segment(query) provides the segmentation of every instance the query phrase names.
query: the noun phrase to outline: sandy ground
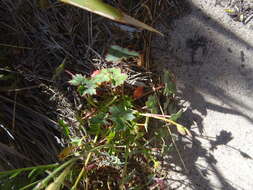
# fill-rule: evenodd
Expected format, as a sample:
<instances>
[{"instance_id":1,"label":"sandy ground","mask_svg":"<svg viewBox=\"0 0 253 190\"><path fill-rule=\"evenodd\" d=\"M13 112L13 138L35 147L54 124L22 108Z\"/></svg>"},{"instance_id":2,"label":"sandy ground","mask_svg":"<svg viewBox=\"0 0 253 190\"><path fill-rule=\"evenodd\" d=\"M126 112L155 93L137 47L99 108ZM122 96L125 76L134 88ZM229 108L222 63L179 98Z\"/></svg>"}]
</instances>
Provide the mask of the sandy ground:
<instances>
[{"instance_id":1,"label":"sandy ground","mask_svg":"<svg viewBox=\"0 0 253 190\"><path fill-rule=\"evenodd\" d=\"M180 95L185 101L182 103L188 108L184 115L183 120L184 124L192 128L193 136L192 140L184 139L177 145L181 147L182 156L186 166L187 170L183 170L181 163L175 160L170 169L169 189L186 190L206 189L223 190L253 190L253 127L253 26L252 22L245 25L240 22L233 21L224 11L224 7L220 6L228 3L224 0L219 4L214 0L188 0L191 7L190 13L173 21L169 29L162 26L159 29L165 32L166 37L157 37L153 46L159 51L155 52L154 58L161 67L168 69L174 72L176 76Z\"/></svg>"}]
</instances>

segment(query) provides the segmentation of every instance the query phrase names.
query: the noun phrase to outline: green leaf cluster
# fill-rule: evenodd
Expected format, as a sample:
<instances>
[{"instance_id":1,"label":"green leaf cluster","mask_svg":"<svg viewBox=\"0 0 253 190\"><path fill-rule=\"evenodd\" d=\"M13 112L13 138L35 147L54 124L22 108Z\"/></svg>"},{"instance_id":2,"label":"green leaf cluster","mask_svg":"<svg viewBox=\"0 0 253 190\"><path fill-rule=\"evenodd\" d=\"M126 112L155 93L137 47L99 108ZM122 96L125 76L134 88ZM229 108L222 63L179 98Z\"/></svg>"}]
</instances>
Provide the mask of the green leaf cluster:
<instances>
[{"instance_id":1,"label":"green leaf cluster","mask_svg":"<svg viewBox=\"0 0 253 190\"><path fill-rule=\"evenodd\" d=\"M111 88L115 88L119 86L123 85L127 78L127 74L121 72L120 68L108 68L106 69L102 69L98 74L93 77L86 77L80 74L77 74L73 76L72 80L69 81L70 84L74 86L78 86L78 90L79 92L82 96L87 94L88 95L94 95L96 94L96 90L101 84L105 84L107 83L111 85Z\"/></svg>"},{"instance_id":2,"label":"green leaf cluster","mask_svg":"<svg viewBox=\"0 0 253 190\"><path fill-rule=\"evenodd\" d=\"M134 180L132 172L128 172L131 160L142 165L147 168L158 169L160 164L154 156L153 145L160 149L162 153L168 147L165 143L165 139L171 132L167 128L174 126L181 135L186 135L190 134L189 130L176 122L182 116L182 110L168 116L159 114L159 107L160 103L156 94L150 95L146 101L144 107L137 106L136 101L125 93L127 86L123 86L127 78L127 74L123 73L120 68L107 68L95 72L90 78L77 73L69 82L72 85L77 87L77 91L85 98L85 109L80 111L77 116L79 123L80 134L72 129L66 122L60 119L59 123L65 136L68 141L68 145L58 154L58 158L63 163L44 166L39 166L4 172L0 172L0 177L1 174L13 179L27 173L29 178L34 177L30 184L22 188L24 190L32 187L36 190L44 189L47 190L55 190L62 189L64 182L70 182L72 190L77 188L78 186L87 187L87 180L90 174L95 173L96 169L109 166L120 170L120 185L129 184ZM175 94L175 88L172 75L166 71L164 78L165 82L164 94L171 95ZM149 122L149 118L153 119L157 119L165 123L164 127L157 127L153 121ZM103 92L102 96L96 93L102 89ZM42 174L41 179L34 176ZM153 166L148 165L152 162ZM47 171L47 177L44 176ZM142 113L148 111L148 113Z\"/></svg>"}]
</instances>

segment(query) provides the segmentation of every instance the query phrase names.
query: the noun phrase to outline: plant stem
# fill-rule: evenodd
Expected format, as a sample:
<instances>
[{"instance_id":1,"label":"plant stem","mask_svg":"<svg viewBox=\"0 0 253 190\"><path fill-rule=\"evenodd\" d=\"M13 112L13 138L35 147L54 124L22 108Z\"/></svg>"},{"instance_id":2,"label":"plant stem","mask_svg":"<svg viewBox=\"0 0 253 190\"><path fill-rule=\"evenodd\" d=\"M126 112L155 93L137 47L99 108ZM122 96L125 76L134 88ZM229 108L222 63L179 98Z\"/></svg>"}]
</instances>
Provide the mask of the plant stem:
<instances>
[{"instance_id":1,"label":"plant stem","mask_svg":"<svg viewBox=\"0 0 253 190\"><path fill-rule=\"evenodd\" d=\"M75 190L83 174L85 170L85 166L83 166L81 171L78 176L74 184L71 189L71 190Z\"/></svg>"},{"instance_id":2,"label":"plant stem","mask_svg":"<svg viewBox=\"0 0 253 190\"><path fill-rule=\"evenodd\" d=\"M90 152L87 157L86 161L85 162L85 168L86 168L88 164L92 154L92 152ZM86 179L85 182L86 180L85 187L86 185L85 189L88 190L88 187L89 181L86 175L88 174L85 172ZM94 144L97 142L98 136L99 135L96 135L93 142L94 142Z\"/></svg>"},{"instance_id":3,"label":"plant stem","mask_svg":"<svg viewBox=\"0 0 253 190\"><path fill-rule=\"evenodd\" d=\"M114 96L112 100L105 105L104 107L108 107L112 104L113 104L116 99L117 101L117 96Z\"/></svg>"},{"instance_id":4,"label":"plant stem","mask_svg":"<svg viewBox=\"0 0 253 190\"><path fill-rule=\"evenodd\" d=\"M87 166L91 156L93 152L90 151L88 154L87 158L86 159L83 167L82 168L82 169L79 174L74 184L71 189L71 190L75 190L81 178L85 173L86 176L85 170ZM97 142L98 136L99 135L96 135L93 141L95 143ZM86 190L87 188L87 183L86 185Z\"/></svg>"},{"instance_id":5,"label":"plant stem","mask_svg":"<svg viewBox=\"0 0 253 190\"><path fill-rule=\"evenodd\" d=\"M38 180L29 184L24 187L23 187L20 189L18 190L24 190L29 188L35 185L41 181L42 180Z\"/></svg>"},{"instance_id":6,"label":"plant stem","mask_svg":"<svg viewBox=\"0 0 253 190\"><path fill-rule=\"evenodd\" d=\"M93 101L91 98L91 96L84 96L88 103L94 107L97 108L97 106Z\"/></svg>"},{"instance_id":7,"label":"plant stem","mask_svg":"<svg viewBox=\"0 0 253 190\"><path fill-rule=\"evenodd\" d=\"M129 149L128 151L129 147L129 144L127 144L125 148L126 149L125 154L125 163L122 175L122 178L120 184L120 189L124 189L125 179L125 177L127 172L127 168L129 153Z\"/></svg>"},{"instance_id":8,"label":"plant stem","mask_svg":"<svg viewBox=\"0 0 253 190\"><path fill-rule=\"evenodd\" d=\"M164 117L158 116L153 114L145 113L141 113L140 115L147 117L149 117L165 121L165 122L175 125L177 128L177 126L181 127L181 125L169 119L167 119ZM168 130L172 138L172 141L179 156L183 166L186 172L187 171L188 171L182 158L178 149L174 140L172 136L172 133L169 127L168 126Z\"/></svg>"},{"instance_id":9,"label":"plant stem","mask_svg":"<svg viewBox=\"0 0 253 190\"><path fill-rule=\"evenodd\" d=\"M43 189L51 179L52 178L60 171L66 167L70 164L76 162L74 161L78 160L78 158L74 158L64 163L56 169L49 175L38 184L34 189L35 190Z\"/></svg>"},{"instance_id":10,"label":"plant stem","mask_svg":"<svg viewBox=\"0 0 253 190\"><path fill-rule=\"evenodd\" d=\"M168 123L172 124L176 126L182 126L176 122L172 121L174 120L167 119L163 116L164 117L160 116L159 116L155 114L144 113L140 113L141 116L149 117L157 119L162 120Z\"/></svg>"}]
</instances>

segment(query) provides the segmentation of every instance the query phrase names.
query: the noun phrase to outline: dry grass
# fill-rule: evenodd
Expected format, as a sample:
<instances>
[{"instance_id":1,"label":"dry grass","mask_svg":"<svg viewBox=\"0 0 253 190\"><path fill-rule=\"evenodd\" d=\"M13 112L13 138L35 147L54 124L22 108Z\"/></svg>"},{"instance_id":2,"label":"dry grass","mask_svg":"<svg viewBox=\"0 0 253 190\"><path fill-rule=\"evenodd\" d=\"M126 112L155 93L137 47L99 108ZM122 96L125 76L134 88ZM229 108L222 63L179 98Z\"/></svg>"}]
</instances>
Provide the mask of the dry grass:
<instances>
[{"instance_id":1,"label":"dry grass","mask_svg":"<svg viewBox=\"0 0 253 190\"><path fill-rule=\"evenodd\" d=\"M10 169L38 164L51 163L57 161L57 155L64 142L57 121L62 118L70 123L73 133L78 134L78 111L83 104L68 83L69 75L64 72L55 77L55 73L61 64L65 64L65 69L73 73L90 74L94 69L108 66L103 57L109 45L114 44L130 47L143 53L145 61L142 69L136 66L130 67L129 61L126 64L132 76L131 81L144 80L151 67L151 48L152 34L148 32L134 29L134 33L122 30L122 26L103 18L73 7L59 3L55 0L49 0L50 6L45 8L40 7L37 0L0 0L0 75L8 77L0 81L0 161L0 170ZM154 25L162 15L163 9L175 6L171 1L139 1L135 0L123 1L116 1L112 0L108 2L119 7L132 16L143 21L148 24Z\"/></svg>"}]
</instances>

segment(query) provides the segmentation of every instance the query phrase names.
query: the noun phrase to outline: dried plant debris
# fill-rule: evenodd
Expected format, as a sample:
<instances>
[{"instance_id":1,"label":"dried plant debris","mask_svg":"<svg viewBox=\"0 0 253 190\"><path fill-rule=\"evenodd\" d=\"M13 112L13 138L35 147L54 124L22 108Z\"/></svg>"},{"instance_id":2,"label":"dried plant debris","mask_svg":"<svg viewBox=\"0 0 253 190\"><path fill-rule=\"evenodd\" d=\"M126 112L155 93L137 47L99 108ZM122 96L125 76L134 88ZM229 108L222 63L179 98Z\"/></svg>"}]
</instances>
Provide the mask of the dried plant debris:
<instances>
[{"instance_id":1,"label":"dried plant debris","mask_svg":"<svg viewBox=\"0 0 253 190\"><path fill-rule=\"evenodd\" d=\"M248 24L253 18L253 1L245 0L233 0L235 1L230 0L228 4L226 10L225 8L225 12L233 18L233 20L241 22L245 24Z\"/></svg>"},{"instance_id":2,"label":"dried plant debris","mask_svg":"<svg viewBox=\"0 0 253 190\"><path fill-rule=\"evenodd\" d=\"M111 21L71 6L61 3L57 0L0 0L0 102L0 144L0 170L10 169L38 164L44 164L54 162L64 140L62 136L62 130L71 135L79 135L78 111L85 105L77 94L68 84L69 74L79 73L85 76L90 75L94 70L108 67L109 63L103 57L108 51L109 44L120 44L120 47L127 47L131 44L131 48L141 52L143 48L143 31L136 29L130 32L128 26L116 24ZM128 83L142 86L147 80L149 73L137 64L143 64L142 55L136 56L130 55L119 63L111 63L122 68L129 73ZM124 12L150 24L151 20L145 16L146 9L142 4L144 0L140 1L134 0L131 5L126 2L120 7ZM66 132L66 127L62 121L66 121L70 126L71 130ZM120 25L128 28L123 32L119 29ZM106 1L116 7L116 1ZM13 147L7 152L6 146ZM124 9L125 4L131 6Z\"/></svg>"}]
</instances>

